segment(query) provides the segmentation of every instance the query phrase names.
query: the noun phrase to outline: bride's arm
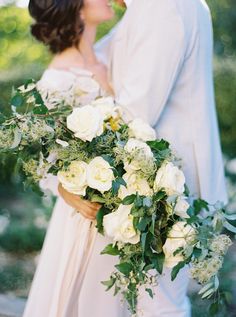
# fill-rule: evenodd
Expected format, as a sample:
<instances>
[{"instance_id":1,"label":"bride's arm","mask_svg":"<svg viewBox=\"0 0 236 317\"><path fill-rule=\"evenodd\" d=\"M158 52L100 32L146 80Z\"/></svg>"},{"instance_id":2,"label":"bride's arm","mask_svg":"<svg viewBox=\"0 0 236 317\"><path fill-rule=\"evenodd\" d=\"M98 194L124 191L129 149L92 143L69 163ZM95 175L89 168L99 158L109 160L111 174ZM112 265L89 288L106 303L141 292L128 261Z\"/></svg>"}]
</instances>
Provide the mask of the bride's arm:
<instances>
[{"instance_id":1,"label":"bride's arm","mask_svg":"<svg viewBox=\"0 0 236 317\"><path fill-rule=\"evenodd\" d=\"M93 203L89 201L82 199L80 196L70 193L63 188L61 184L59 184L58 189L60 196L64 199L66 203L72 207L86 218L90 220L95 220L98 212L101 207L101 205L97 203Z\"/></svg>"}]
</instances>

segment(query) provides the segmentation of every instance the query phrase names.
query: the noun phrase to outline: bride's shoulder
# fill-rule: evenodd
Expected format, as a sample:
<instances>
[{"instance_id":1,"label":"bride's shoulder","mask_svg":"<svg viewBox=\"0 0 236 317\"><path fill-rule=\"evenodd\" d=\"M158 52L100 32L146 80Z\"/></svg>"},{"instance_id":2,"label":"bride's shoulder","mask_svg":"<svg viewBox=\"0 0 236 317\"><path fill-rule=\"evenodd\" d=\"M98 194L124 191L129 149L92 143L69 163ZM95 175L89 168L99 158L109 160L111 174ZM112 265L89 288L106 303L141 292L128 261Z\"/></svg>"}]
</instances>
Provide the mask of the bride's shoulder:
<instances>
[{"instance_id":1,"label":"bride's shoulder","mask_svg":"<svg viewBox=\"0 0 236 317\"><path fill-rule=\"evenodd\" d=\"M45 70L41 78L38 83L38 87L43 87L48 90L54 90L67 91L73 88L84 90L87 92L91 91L99 90L100 88L99 84L95 80L91 72L86 70L75 67L73 67L66 69L61 69L49 68Z\"/></svg>"},{"instance_id":2,"label":"bride's shoulder","mask_svg":"<svg viewBox=\"0 0 236 317\"><path fill-rule=\"evenodd\" d=\"M43 97L48 98L52 97L54 98L56 97L62 100L68 100L68 95L70 98L70 102L74 104L78 102L81 104L85 104L98 97L101 95L101 88L97 81L95 80L90 72L86 70L77 68L62 69L48 68L43 74L41 78L37 83L37 87Z\"/></svg>"}]
</instances>

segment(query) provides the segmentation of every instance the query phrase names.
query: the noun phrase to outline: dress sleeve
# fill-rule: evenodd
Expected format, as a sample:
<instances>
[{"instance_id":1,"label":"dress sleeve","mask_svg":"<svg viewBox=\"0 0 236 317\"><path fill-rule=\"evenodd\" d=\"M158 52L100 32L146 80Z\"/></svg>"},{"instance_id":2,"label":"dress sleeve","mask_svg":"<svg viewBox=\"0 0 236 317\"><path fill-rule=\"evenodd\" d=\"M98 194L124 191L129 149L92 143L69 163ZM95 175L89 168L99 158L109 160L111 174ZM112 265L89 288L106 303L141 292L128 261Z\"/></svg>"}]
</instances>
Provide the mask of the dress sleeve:
<instances>
[{"instance_id":1,"label":"dress sleeve","mask_svg":"<svg viewBox=\"0 0 236 317\"><path fill-rule=\"evenodd\" d=\"M127 51L127 66L123 74L122 83L118 91L115 91L117 102L121 105L128 109L133 117L140 117L147 121L150 125L155 126L169 98L179 72L183 63L185 51L185 40L184 27L182 19L175 7L165 5L165 1L158 1L149 1L145 6L140 19L135 25L131 34L129 42L129 47Z\"/></svg>"}]
</instances>

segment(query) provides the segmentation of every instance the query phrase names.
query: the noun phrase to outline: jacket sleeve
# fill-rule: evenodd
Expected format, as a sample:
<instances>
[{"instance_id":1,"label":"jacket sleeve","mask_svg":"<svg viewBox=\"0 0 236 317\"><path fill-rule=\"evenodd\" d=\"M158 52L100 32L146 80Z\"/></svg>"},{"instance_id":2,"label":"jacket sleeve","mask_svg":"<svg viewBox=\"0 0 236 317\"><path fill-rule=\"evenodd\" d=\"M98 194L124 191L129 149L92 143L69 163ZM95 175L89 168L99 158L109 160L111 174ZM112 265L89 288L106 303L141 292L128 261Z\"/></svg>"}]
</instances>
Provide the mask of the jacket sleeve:
<instances>
[{"instance_id":1,"label":"jacket sleeve","mask_svg":"<svg viewBox=\"0 0 236 317\"><path fill-rule=\"evenodd\" d=\"M177 10L174 6L164 5L169 0L153 0L146 3L140 15L140 19L135 23L131 23L130 27L134 26L130 31L127 53L127 64L123 74L122 83L118 91L115 91L117 102L121 105L128 109L133 117L140 117L147 121L150 125L155 126L169 98L183 63L185 52L185 38L183 21Z\"/></svg>"}]
</instances>

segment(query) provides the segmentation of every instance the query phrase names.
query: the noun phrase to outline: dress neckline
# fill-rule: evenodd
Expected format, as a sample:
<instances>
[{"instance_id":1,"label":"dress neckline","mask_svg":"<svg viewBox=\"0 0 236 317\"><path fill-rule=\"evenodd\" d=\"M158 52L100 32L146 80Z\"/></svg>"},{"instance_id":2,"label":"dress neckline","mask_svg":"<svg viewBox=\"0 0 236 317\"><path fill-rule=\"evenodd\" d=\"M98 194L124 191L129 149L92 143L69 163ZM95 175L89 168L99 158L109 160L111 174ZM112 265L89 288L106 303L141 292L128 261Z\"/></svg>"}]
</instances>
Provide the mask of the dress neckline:
<instances>
[{"instance_id":1,"label":"dress neckline","mask_svg":"<svg viewBox=\"0 0 236 317\"><path fill-rule=\"evenodd\" d=\"M50 67L45 71L51 71L62 72L71 73L75 75L87 75L93 78L95 77L94 73L84 68L77 66L73 66L75 67L58 68L54 67Z\"/></svg>"}]
</instances>

